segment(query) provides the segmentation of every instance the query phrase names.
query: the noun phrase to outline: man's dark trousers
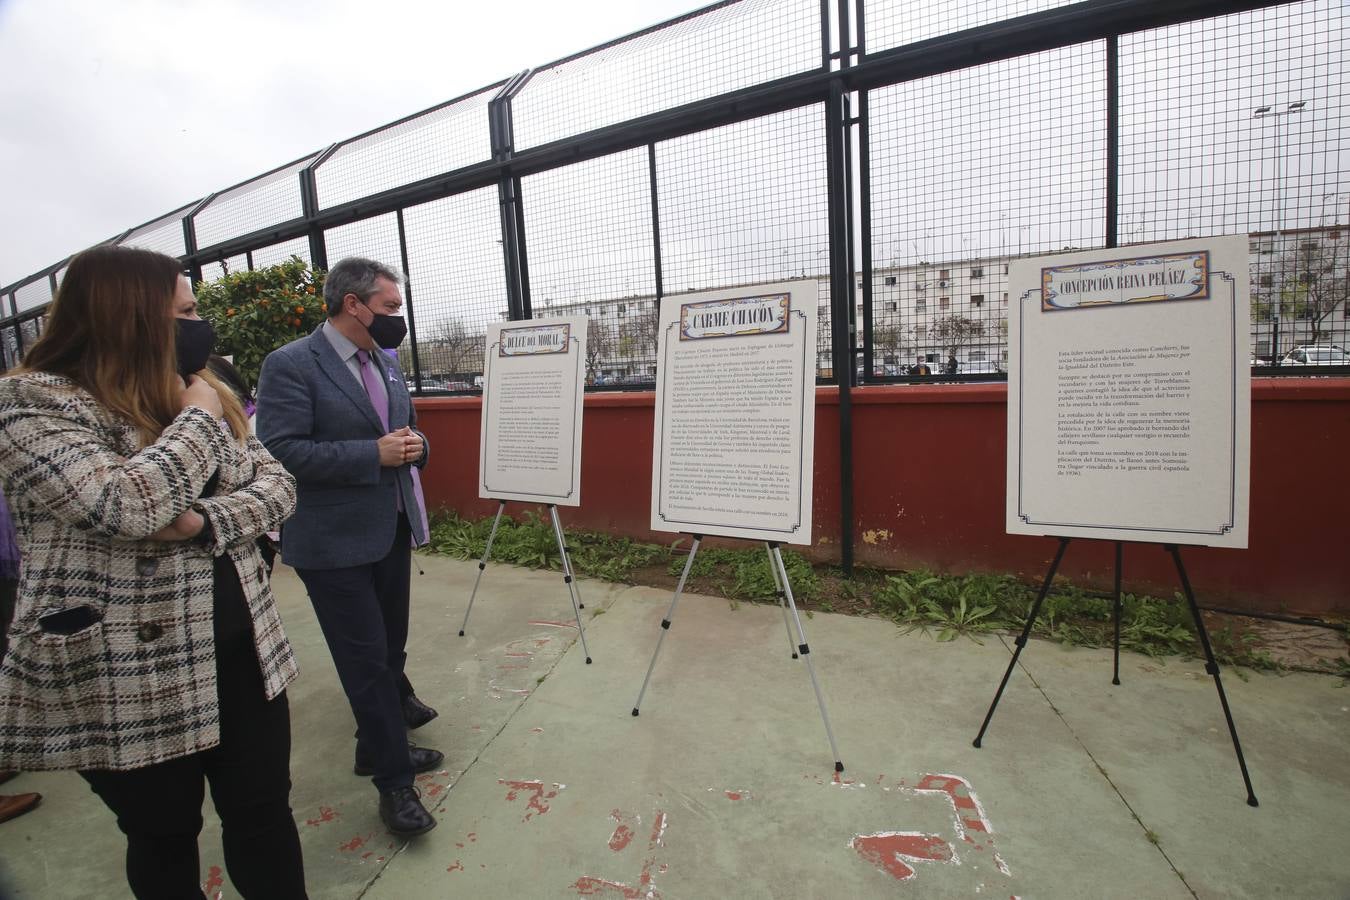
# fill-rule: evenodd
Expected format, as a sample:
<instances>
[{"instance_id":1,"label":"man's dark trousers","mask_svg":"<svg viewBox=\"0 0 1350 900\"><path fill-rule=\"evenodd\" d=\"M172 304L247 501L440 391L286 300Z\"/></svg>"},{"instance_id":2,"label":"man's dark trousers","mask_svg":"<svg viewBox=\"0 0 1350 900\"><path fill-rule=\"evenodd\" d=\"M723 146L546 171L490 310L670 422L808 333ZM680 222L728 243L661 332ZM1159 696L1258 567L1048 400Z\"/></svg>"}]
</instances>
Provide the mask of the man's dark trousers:
<instances>
[{"instance_id":1,"label":"man's dark trousers","mask_svg":"<svg viewBox=\"0 0 1350 900\"><path fill-rule=\"evenodd\" d=\"M409 628L409 587L411 532L406 516L400 512L392 547L383 558L371 564L335 569L296 569L311 600L357 723L357 757L374 770L373 784L381 791L413 785L413 769L410 761L399 686L406 661L405 647Z\"/></svg>"}]
</instances>

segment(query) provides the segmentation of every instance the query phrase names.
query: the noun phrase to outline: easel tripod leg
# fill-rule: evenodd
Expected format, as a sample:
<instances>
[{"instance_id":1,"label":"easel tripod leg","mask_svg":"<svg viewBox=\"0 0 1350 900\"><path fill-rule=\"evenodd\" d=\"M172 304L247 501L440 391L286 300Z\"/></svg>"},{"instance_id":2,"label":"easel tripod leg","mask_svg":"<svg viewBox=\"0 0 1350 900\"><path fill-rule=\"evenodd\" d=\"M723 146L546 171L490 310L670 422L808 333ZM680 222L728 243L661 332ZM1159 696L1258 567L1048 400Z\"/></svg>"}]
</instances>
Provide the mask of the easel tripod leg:
<instances>
[{"instance_id":1,"label":"easel tripod leg","mask_svg":"<svg viewBox=\"0 0 1350 900\"><path fill-rule=\"evenodd\" d=\"M585 610L585 604L581 600L578 587L575 581L575 574L570 562L570 550L564 540L561 544L561 561L565 577L571 579L568 584L571 584L576 595L579 609ZM554 520L555 534L564 535L557 514L555 505L550 505L550 510Z\"/></svg>"},{"instance_id":2,"label":"easel tripod leg","mask_svg":"<svg viewBox=\"0 0 1350 900\"><path fill-rule=\"evenodd\" d=\"M772 549L767 541L765 545L769 563L775 586L775 591L779 606L782 611L791 657L797 659L798 653L793 640L783 585L774 558Z\"/></svg>"},{"instance_id":3,"label":"easel tripod leg","mask_svg":"<svg viewBox=\"0 0 1350 900\"><path fill-rule=\"evenodd\" d=\"M1179 549L1176 545L1165 545L1165 548L1173 557L1180 579L1206 659L1206 671L1213 677L1238 761L1241 773L1247 792L1247 802L1249 806L1256 807L1260 804L1254 794L1244 756L1220 676L1220 670L1214 655L1206 627L1180 556Z\"/></svg>"},{"instance_id":4,"label":"easel tripod leg","mask_svg":"<svg viewBox=\"0 0 1350 900\"><path fill-rule=\"evenodd\" d=\"M776 565L777 571L800 638L799 655L806 661L811 681L818 703L829 742L832 750L836 772L843 772L844 768L832 729L819 683L811 660L809 647L792 593L790 584L780 550L776 543L768 543L768 547Z\"/></svg>"},{"instance_id":5,"label":"easel tripod leg","mask_svg":"<svg viewBox=\"0 0 1350 900\"><path fill-rule=\"evenodd\" d=\"M1058 549L1038 595L1032 606L1020 636L1015 641L1016 647L979 732L973 742L974 747L979 748L984 734L990 722L1020 655L1027 641L1040 608L1047 594L1070 540L1066 537L1061 537Z\"/></svg>"},{"instance_id":6,"label":"easel tripod leg","mask_svg":"<svg viewBox=\"0 0 1350 900\"><path fill-rule=\"evenodd\" d=\"M468 621L476 595L499 525L506 503L503 499L499 504L485 548L484 553L478 564L478 571L468 607L463 622L459 631L459 636L464 636Z\"/></svg>"},{"instance_id":7,"label":"easel tripod leg","mask_svg":"<svg viewBox=\"0 0 1350 900\"><path fill-rule=\"evenodd\" d=\"M570 572L561 525L555 505L550 504L549 508L556 540L564 568L564 578L573 607L580 638L585 656L585 663L589 665L593 662L587 646L584 627L580 617L579 599L573 578Z\"/></svg>"},{"instance_id":8,"label":"easel tripod leg","mask_svg":"<svg viewBox=\"0 0 1350 900\"><path fill-rule=\"evenodd\" d=\"M638 716L640 706L658 658L666 635L670 627L673 616L702 539L702 535L693 535L693 543L666 615L661 624L662 631L638 696L632 711L632 716Z\"/></svg>"}]
</instances>

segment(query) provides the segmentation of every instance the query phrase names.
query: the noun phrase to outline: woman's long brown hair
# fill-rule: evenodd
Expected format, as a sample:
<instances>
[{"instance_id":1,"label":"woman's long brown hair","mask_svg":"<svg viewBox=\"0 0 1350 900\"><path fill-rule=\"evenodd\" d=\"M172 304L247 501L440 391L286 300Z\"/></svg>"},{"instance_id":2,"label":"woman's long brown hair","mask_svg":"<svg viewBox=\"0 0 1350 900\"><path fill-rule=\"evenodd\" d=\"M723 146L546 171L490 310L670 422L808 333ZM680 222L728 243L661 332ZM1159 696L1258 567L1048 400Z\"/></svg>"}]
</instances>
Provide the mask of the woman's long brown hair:
<instances>
[{"instance_id":1,"label":"woman's long brown hair","mask_svg":"<svg viewBox=\"0 0 1350 900\"><path fill-rule=\"evenodd\" d=\"M104 245L84 251L72 259L56 294L40 339L28 350L18 371L38 371L65 376L90 393L106 409L139 428L146 443L151 442L180 414L181 406L172 304L180 272L178 261L166 255L143 249ZM233 432L241 441L248 432L243 411L229 390L218 390Z\"/></svg>"}]
</instances>

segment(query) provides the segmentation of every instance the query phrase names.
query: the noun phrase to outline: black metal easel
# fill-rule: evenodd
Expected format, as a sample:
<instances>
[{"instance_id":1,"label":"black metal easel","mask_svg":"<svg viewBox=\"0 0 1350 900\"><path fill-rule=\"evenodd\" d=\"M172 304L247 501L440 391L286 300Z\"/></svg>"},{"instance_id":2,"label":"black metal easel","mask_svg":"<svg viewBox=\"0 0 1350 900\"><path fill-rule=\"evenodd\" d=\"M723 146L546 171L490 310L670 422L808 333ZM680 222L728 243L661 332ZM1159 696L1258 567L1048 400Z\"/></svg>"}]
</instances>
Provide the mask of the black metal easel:
<instances>
[{"instance_id":1,"label":"black metal easel","mask_svg":"<svg viewBox=\"0 0 1350 900\"><path fill-rule=\"evenodd\" d=\"M1248 805L1254 807L1259 805L1253 790L1241 746L1220 676L1219 666L1214 656L1208 633L1182 561L1179 546L1172 544L1163 544L1165 551L1172 554L1206 660L1206 670L1213 678L1232 740L1246 790ZM1059 537L1059 547L1020 635L1015 640L1016 647L979 732L973 742L973 747L979 747L1012 672L1027 641L1040 609L1071 539L1067 537ZM1114 616L1114 670L1112 684L1119 685L1119 651L1121 604L1122 541L1115 541Z\"/></svg>"},{"instance_id":2,"label":"black metal easel","mask_svg":"<svg viewBox=\"0 0 1350 900\"><path fill-rule=\"evenodd\" d=\"M585 663L589 665L593 662L587 646L583 625L580 618L580 610L585 608L580 599L562 529L555 504L547 504L562 564L564 578L574 610L577 625L585 656ZM476 595L507 501L499 499L499 504L485 548L484 553L478 564L478 572L475 583L461 628L458 633L461 638L465 633Z\"/></svg>"}]
</instances>

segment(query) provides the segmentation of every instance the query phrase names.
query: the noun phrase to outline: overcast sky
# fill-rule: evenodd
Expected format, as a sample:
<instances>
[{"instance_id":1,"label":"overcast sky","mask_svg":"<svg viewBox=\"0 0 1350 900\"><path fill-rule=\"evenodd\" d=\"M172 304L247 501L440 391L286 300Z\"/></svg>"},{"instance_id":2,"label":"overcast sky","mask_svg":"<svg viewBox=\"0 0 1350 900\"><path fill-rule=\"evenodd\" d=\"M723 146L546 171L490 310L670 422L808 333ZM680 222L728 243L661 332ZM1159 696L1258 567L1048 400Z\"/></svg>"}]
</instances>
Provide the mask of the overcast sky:
<instances>
[{"instance_id":1,"label":"overcast sky","mask_svg":"<svg viewBox=\"0 0 1350 900\"><path fill-rule=\"evenodd\" d=\"M583 0L577 3L519 0L506 4L336 0L117 0L0 0L0 286L11 284L83 248L216 191L341 140L509 76L706 5L695 0Z\"/></svg>"}]
</instances>

